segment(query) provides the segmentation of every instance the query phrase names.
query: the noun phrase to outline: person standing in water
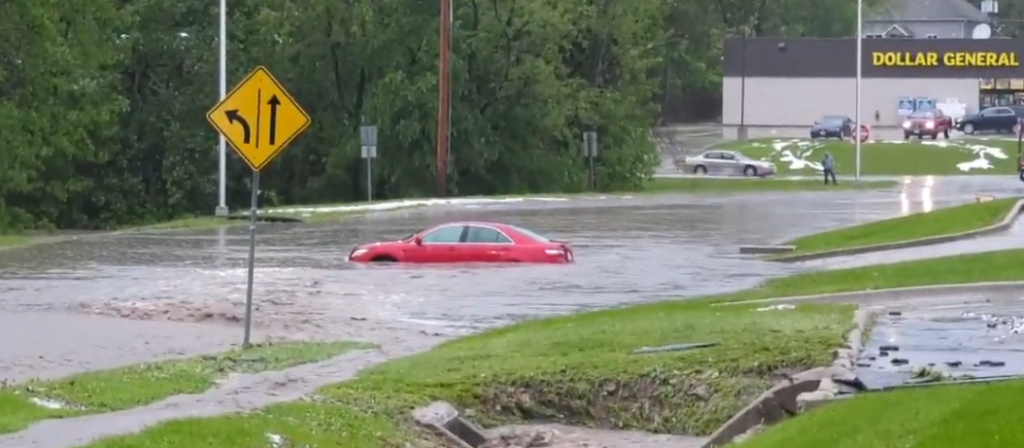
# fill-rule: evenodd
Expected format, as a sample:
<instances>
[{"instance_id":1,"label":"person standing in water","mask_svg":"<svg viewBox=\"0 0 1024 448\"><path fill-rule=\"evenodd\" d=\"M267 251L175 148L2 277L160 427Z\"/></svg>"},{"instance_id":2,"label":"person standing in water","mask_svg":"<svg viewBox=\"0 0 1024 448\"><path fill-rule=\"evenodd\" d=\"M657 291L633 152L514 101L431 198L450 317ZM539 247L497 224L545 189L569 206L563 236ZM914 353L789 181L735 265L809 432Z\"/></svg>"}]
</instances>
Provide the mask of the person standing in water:
<instances>
[{"instance_id":1,"label":"person standing in water","mask_svg":"<svg viewBox=\"0 0 1024 448\"><path fill-rule=\"evenodd\" d=\"M830 177L833 185L837 185L837 182L834 170L835 166L835 162L833 156L828 152L826 152L822 163L824 179L825 184L828 185Z\"/></svg>"}]
</instances>

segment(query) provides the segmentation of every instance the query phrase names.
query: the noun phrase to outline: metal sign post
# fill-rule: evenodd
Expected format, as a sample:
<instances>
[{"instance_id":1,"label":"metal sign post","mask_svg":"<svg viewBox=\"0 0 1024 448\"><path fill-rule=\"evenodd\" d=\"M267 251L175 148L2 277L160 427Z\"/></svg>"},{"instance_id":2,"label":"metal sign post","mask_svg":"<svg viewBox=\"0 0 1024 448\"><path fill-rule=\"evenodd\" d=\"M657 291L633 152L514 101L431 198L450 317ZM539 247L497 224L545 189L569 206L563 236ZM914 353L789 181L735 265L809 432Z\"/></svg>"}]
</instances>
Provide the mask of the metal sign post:
<instances>
[{"instance_id":1,"label":"metal sign post","mask_svg":"<svg viewBox=\"0 0 1024 448\"><path fill-rule=\"evenodd\" d=\"M1017 161L1018 177L1021 182L1024 182L1024 154L1022 154L1022 146L1024 146L1024 118L1021 118L1018 123L1014 128L1017 138Z\"/></svg>"},{"instance_id":2,"label":"metal sign post","mask_svg":"<svg viewBox=\"0 0 1024 448\"><path fill-rule=\"evenodd\" d=\"M373 200L372 187L373 180L372 173L372 163L373 159L377 158L377 138L378 130L377 126L371 126L367 125L360 127L361 157L365 160L366 166L367 198L368 202Z\"/></svg>"},{"instance_id":3,"label":"metal sign post","mask_svg":"<svg viewBox=\"0 0 1024 448\"><path fill-rule=\"evenodd\" d=\"M254 274L260 171L267 165L310 125L311 119L307 114L265 67L258 67L207 113L207 120L234 149L252 170L248 263L243 347L251 346Z\"/></svg>"},{"instance_id":4,"label":"metal sign post","mask_svg":"<svg viewBox=\"0 0 1024 448\"><path fill-rule=\"evenodd\" d=\"M588 159L589 169L589 187L593 190L597 190L596 177L596 172L595 161L598 155L597 133L594 131L585 131L583 137L583 148L584 156Z\"/></svg>"},{"instance_id":5,"label":"metal sign post","mask_svg":"<svg viewBox=\"0 0 1024 448\"><path fill-rule=\"evenodd\" d=\"M251 339L251 330L253 299L254 272L255 258L258 205L258 198L260 174L259 170L253 169L251 180L251 201L249 231L249 243L246 296L246 301L244 325L243 347L249 347Z\"/></svg>"}]
</instances>

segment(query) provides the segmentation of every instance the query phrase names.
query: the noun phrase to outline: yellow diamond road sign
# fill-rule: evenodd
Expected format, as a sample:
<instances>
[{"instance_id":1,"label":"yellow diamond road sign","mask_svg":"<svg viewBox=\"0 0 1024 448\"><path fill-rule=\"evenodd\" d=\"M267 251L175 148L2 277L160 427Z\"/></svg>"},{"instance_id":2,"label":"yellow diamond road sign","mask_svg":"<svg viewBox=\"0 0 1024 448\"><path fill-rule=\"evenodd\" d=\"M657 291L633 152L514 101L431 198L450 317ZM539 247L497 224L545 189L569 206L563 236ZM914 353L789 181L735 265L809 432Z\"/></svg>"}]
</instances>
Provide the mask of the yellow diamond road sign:
<instances>
[{"instance_id":1,"label":"yellow diamond road sign","mask_svg":"<svg viewBox=\"0 0 1024 448\"><path fill-rule=\"evenodd\" d=\"M236 151L254 170L259 171L283 151L288 144L308 127L312 120L308 115L265 67L260 66L253 71L207 114L207 119L216 130L220 132Z\"/></svg>"}]
</instances>

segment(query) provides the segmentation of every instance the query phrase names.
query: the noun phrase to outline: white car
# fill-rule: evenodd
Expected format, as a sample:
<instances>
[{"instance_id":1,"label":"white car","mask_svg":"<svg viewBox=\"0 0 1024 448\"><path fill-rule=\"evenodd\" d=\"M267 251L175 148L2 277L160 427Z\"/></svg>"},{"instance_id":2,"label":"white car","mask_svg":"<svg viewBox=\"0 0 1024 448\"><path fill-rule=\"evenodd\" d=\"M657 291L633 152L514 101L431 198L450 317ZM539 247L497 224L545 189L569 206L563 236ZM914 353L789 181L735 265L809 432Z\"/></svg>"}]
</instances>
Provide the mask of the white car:
<instances>
[{"instance_id":1,"label":"white car","mask_svg":"<svg viewBox=\"0 0 1024 448\"><path fill-rule=\"evenodd\" d=\"M748 157L736 151L713 150L694 156L686 157L676 163L677 170L700 175L704 174L734 176L762 177L776 174L776 166L772 163Z\"/></svg>"}]
</instances>

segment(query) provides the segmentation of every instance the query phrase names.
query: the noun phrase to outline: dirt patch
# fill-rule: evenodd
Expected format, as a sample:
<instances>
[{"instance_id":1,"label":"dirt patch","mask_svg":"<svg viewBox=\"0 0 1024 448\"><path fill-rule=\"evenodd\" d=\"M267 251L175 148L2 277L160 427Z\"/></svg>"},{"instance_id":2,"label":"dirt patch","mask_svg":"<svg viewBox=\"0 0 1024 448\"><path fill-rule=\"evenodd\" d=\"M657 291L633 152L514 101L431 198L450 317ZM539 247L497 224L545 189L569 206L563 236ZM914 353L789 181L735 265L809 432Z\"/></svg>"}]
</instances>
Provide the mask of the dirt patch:
<instances>
[{"instance_id":1,"label":"dirt patch","mask_svg":"<svg viewBox=\"0 0 1024 448\"><path fill-rule=\"evenodd\" d=\"M487 388L479 397L479 403L466 409L476 409L484 422L491 424L532 421L558 421L605 429L627 428L658 433L707 435L771 386L778 375L773 374L763 378L744 376L735 377L724 372L706 371L687 375L674 372L655 373L617 378L583 378L579 377L535 378Z\"/></svg>"}]
</instances>

